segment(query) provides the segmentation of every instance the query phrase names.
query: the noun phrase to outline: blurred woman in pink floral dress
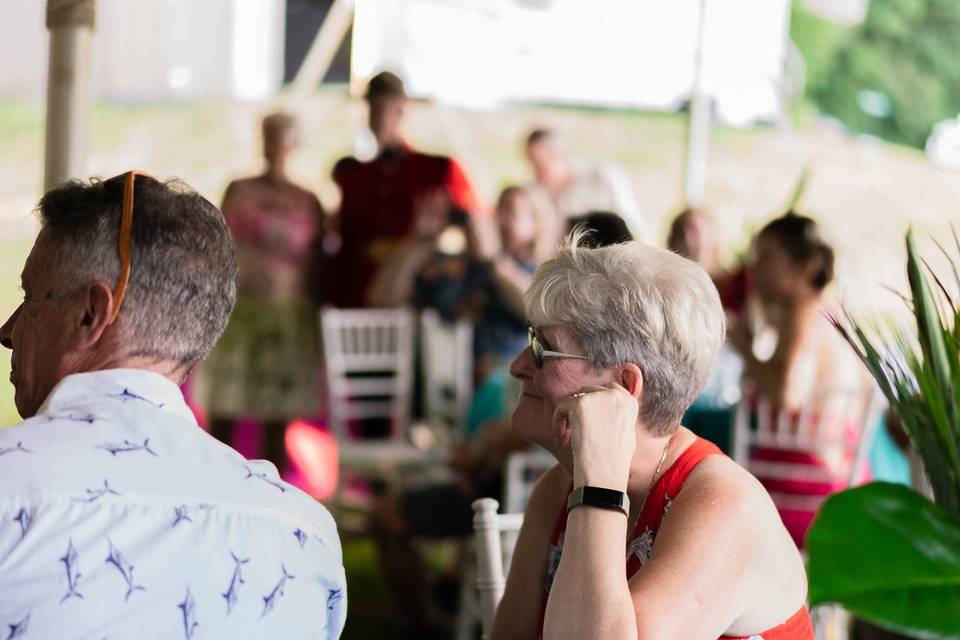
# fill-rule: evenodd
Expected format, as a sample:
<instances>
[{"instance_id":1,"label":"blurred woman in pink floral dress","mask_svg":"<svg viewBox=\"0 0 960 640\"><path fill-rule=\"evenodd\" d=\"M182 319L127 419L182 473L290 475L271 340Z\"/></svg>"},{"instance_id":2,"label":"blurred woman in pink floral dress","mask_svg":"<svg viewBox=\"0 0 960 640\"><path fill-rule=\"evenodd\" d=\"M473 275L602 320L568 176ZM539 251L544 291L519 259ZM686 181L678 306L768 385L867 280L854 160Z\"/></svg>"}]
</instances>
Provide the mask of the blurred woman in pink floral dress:
<instances>
[{"instance_id":1,"label":"blurred woman in pink floral dress","mask_svg":"<svg viewBox=\"0 0 960 640\"><path fill-rule=\"evenodd\" d=\"M261 424L261 456L274 462L282 472L286 460L284 442L285 425L291 418L315 414L317 410L317 369L319 341L315 305L310 296L315 253L323 233L324 211L315 194L293 183L287 175L287 159L297 144L296 122L290 115L276 113L263 119L263 146L267 169L261 176L233 181L227 188L222 208L238 248L240 269L238 301L226 331L204 368L202 382L210 432L229 445L237 418L254 418Z\"/></svg>"}]
</instances>

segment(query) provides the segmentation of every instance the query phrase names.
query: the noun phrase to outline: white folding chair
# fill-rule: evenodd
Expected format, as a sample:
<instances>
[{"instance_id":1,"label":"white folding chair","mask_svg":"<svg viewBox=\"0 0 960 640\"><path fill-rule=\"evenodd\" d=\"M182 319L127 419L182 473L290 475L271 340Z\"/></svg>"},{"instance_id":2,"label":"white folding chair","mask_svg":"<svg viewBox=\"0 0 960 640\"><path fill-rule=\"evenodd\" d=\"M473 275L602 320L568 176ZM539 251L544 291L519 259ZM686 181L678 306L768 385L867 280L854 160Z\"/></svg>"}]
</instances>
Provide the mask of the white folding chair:
<instances>
[{"instance_id":1,"label":"white folding chair","mask_svg":"<svg viewBox=\"0 0 960 640\"><path fill-rule=\"evenodd\" d=\"M489 498L482 498L473 502L474 518L474 527L477 557L477 587L479 599L483 640L487 640L490 636L494 616L497 607L503 595L505 581L514 547L501 538L501 534L518 532L523 523L523 513L498 514L499 504L496 500Z\"/></svg>"},{"instance_id":2,"label":"white folding chair","mask_svg":"<svg viewBox=\"0 0 960 640\"><path fill-rule=\"evenodd\" d=\"M515 452L507 457L503 492L505 511L509 513L521 513L525 510L530 494L541 475L557 464L556 459L545 450L539 447L533 447L527 451Z\"/></svg>"},{"instance_id":3,"label":"white folding chair","mask_svg":"<svg viewBox=\"0 0 960 640\"><path fill-rule=\"evenodd\" d=\"M420 330L421 359L424 377L424 413L427 423L432 427L444 426L462 436L465 426L473 392L473 327L469 321L459 320L454 323L444 322L436 312L428 309L421 314Z\"/></svg>"},{"instance_id":4,"label":"white folding chair","mask_svg":"<svg viewBox=\"0 0 960 640\"><path fill-rule=\"evenodd\" d=\"M531 492L539 477L556 464L556 460L545 450L536 447L528 451L514 452L507 458L504 481L503 494L506 512L522 516ZM460 610L458 618L456 636L457 640L467 640L472 636L473 628L477 621L479 607L472 573L468 571L462 585L460 597ZM501 529L501 547L512 553L519 531L519 525L513 528ZM474 502L475 511L482 500ZM494 506L494 514L498 507ZM493 500L494 505L499 504Z\"/></svg>"},{"instance_id":5,"label":"white folding chair","mask_svg":"<svg viewBox=\"0 0 960 640\"><path fill-rule=\"evenodd\" d=\"M817 390L799 414L785 411L775 412L766 399L751 400L752 393L744 393L744 399L738 404L734 419L733 458L757 477L781 480L832 483L838 473L845 477L847 486L853 486L861 480L868 464L870 448L882 411L882 397L875 385L864 388L826 387ZM751 452L756 446L819 455L824 451L837 453L836 458L827 460L834 468L834 474L822 468L803 463L758 460L751 457ZM820 496L803 496L771 491L774 502L781 507L815 511L824 498ZM856 438L850 438L846 432L851 427L856 429Z\"/></svg>"},{"instance_id":6,"label":"white folding chair","mask_svg":"<svg viewBox=\"0 0 960 640\"><path fill-rule=\"evenodd\" d=\"M346 440L349 420L372 418L391 419L391 439L401 439L409 419L409 404L412 385L413 313L406 309L344 309L326 308L321 311L322 326L330 400L330 429L338 439Z\"/></svg>"},{"instance_id":7,"label":"white folding chair","mask_svg":"<svg viewBox=\"0 0 960 640\"><path fill-rule=\"evenodd\" d=\"M326 308L320 311L328 389L329 420L331 432L338 441L341 464L345 467L379 469L392 467L418 459L422 454L407 441L412 384L414 331L414 313L407 309L344 309ZM390 433L387 439L360 441L349 436L349 421L381 417L390 421Z\"/></svg>"}]
</instances>

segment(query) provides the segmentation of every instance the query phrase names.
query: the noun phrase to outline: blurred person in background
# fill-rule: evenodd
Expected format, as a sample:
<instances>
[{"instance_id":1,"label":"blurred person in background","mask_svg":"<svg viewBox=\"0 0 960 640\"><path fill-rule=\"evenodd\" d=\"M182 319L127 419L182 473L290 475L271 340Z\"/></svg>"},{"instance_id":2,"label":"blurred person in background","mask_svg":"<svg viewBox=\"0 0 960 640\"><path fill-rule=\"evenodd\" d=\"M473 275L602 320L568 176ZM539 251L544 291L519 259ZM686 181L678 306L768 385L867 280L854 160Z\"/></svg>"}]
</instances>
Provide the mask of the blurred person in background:
<instances>
[{"instance_id":1,"label":"blurred person in background","mask_svg":"<svg viewBox=\"0 0 960 640\"><path fill-rule=\"evenodd\" d=\"M640 209L628 179L622 168L612 163L590 164L571 157L562 149L559 141L554 133L545 129L536 129L526 137L525 154L532 171L535 185L549 197L561 218L565 220L595 211L607 211L615 213L624 219L633 236L639 240L650 241L648 221Z\"/></svg>"},{"instance_id":2,"label":"blurred person in background","mask_svg":"<svg viewBox=\"0 0 960 640\"><path fill-rule=\"evenodd\" d=\"M287 173L288 158L299 142L296 121L289 115L276 112L262 121L263 149L266 166L264 175L230 182L224 197L222 210L238 248L240 273L237 305L226 332L202 370L199 385L205 400L211 434L229 445L233 440L235 422L241 418L254 418L261 424L261 456L275 463L282 474L286 465L285 432L287 422L294 418L313 415L317 412L319 340L316 306L311 294L317 254L324 228L324 212L315 194L293 183Z\"/></svg>"},{"instance_id":3,"label":"blurred person in background","mask_svg":"<svg viewBox=\"0 0 960 640\"><path fill-rule=\"evenodd\" d=\"M715 218L706 210L699 207L688 207L681 211L671 222L667 239L668 249L701 265L711 278L717 288L728 322L735 322L745 311L747 304L747 270L743 265L732 271L727 270L720 264L718 235ZM735 406L741 396L740 386L744 363L729 342L725 340L706 385L683 418L683 424L699 436L711 441L726 453L731 453L730 427Z\"/></svg>"},{"instance_id":4,"label":"blurred person in background","mask_svg":"<svg viewBox=\"0 0 960 640\"><path fill-rule=\"evenodd\" d=\"M718 233L715 218L706 210L699 207L689 207L680 212L671 223L667 240L667 248L701 265L707 272L716 285L721 298L721 302L730 319L736 319L746 308L748 280L746 267L741 265L731 271L724 268L719 261L719 244Z\"/></svg>"},{"instance_id":5,"label":"blurred person in background","mask_svg":"<svg viewBox=\"0 0 960 640\"><path fill-rule=\"evenodd\" d=\"M783 412L797 419L802 411L814 414L824 409L813 405L819 392L840 389L868 391L868 378L859 360L827 318L824 291L834 276L834 251L821 236L816 221L790 212L764 226L754 240L750 274L751 294L757 297L777 339L771 357L762 360L755 355L753 330L757 320L745 317L731 330L730 341L743 360L746 377L751 381L757 395L768 402L776 414ZM808 480L799 477L794 480L759 477L774 494L821 497L847 485L849 444L859 439L858 424L837 425L844 432L834 439L822 438L822 451L806 453L782 450L771 447L758 447L750 454L755 461L786 462L809 468ZM800 548L816 509L794 506L788 501L778 505L787 527ZM821 428L828 424L829 416L821 416ZM810 473L823 480L809 482Z\"/></svg>"},{"instance_id":6,"label":"blurred person in background","mask_svg":"<svg viewBox=\"0 0 960 640\"><path fill-rule=\"evenodd\" d=\"M424 202L417 215L414 237L396 250L378 271L369 290L367 300L370 305L390 307L411 304L416 307L435 309L447 322L465 318L474 325L474 358L477 383L482 384L496 367L504 365L526 344L527 328L522 309L522 297L536 267L557 246L544 246L543 239L556 235L556 215L548 202L526 188L509 186L499 194L494 217L498 234L497 250L481 256L463 245L450 252L443 244L442 233L447 227L446 211L449 205L444 194L435 194Z\"/></svg>"},{"instance_id":7,"label":"blurred person in background","mask_svg":"<svg viewBox=\"0 0 960 640\"><path fill-rule=\"evenodd\" d=\"M346 586L340 544L333 518L316 500L281 480L272 463L248 460L202 431L177 386L207 356L226 326L237 294L237 252L224 219L216 207L178 180L165 183L131 172L106 181L71 182L47 192L38 205L41 229L22 272L24 301L0 329L0 343L11 351L16 406L25 422L0 431L0 615L8 639L99 638L338 638L346 617Z\"/></svg>"},{"instance_id":8,"label":"blurred person in background","mask_svg":"<svg viewBox=\"0 0 960 640\"><path fill-rule=\"evenodd\" d=\"M369 83L364 97L368 104L369 126L377 142L377 156L372 160L364 162L352 157L342 159L334 166L333 177L342 194L339 213L336 217L341 247L331 261L330 270L337 275L327 283L327 299L336 306L350 308L368 306L368 290L373 279L395 250L416 239L417 211L444 203L444 219L440 222L444 228L451 218L461 218L479 212L479 202L462 168L453 158L417 152L405 139L402 131L407 99L402 81L396 75L385 71L374 76Z\"/></svg>"}]
</instances>

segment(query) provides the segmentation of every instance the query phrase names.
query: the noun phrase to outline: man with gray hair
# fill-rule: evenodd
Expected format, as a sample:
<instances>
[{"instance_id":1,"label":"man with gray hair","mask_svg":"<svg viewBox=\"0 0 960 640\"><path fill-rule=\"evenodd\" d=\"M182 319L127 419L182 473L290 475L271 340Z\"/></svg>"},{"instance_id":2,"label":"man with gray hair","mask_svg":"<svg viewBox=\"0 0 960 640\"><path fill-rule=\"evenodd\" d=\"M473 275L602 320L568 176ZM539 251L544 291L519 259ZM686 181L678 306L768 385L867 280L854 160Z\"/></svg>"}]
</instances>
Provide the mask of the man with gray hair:
<instances>
[{"instance_id":1,"label":"man with gray hair","mask_svg":"<svg viewBox=\"0 0 960 640\"><path fill-rule=\"evenodd\" d=\"M347 608L340 542L331 516L320 504L282 481L271 463L247 460L200 430L177 385L207 356L225 328L236 297L237 261L235 247L219 209L184 185L130 172L106 181L72 182L49 191L39 202L41 229L22 273L24 300L0 330L0 343L11 350L16 407L26 421L0 432L0 626L7 625L10 638L339 638Z\"/></svg>"},{"instance_id":2,"label":"man with gray hair","mask_svg":"<svg viewBox=\"0 0 960 640\"><path fill-rule=\"evenodd\" d=\"M562 147L554 132L544 129L535 129L526 137L525 154L533 174L534 180L532 187L541 192L551 201L560 217L566 222L594 211L606 211L615 213L623 219L634 238L650 243L649 222L639 206L627 175L621 167L612 162L590 163L568 154Z\"/></svg>"}]
</instances>

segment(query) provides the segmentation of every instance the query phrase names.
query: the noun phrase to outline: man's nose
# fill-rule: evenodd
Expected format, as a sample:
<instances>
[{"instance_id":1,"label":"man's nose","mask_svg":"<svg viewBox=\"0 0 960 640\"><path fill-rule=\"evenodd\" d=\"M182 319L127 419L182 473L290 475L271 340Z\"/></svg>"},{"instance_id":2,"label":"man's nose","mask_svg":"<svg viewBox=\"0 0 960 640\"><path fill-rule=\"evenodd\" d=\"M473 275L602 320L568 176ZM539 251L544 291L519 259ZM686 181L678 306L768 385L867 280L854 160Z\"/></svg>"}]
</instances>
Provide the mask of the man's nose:
<instances>
[{"instance_id":1,"label":"man's nose","mask_svg":"<svg viewBox=\"0 0 960 640\"><path fill-rule=\"evenodd\" d=\"M0 329L0 345L12 350L14 347L12 336L12 330L20 314L22 307L21 303Z\"/></svg>"}]
</instances>

